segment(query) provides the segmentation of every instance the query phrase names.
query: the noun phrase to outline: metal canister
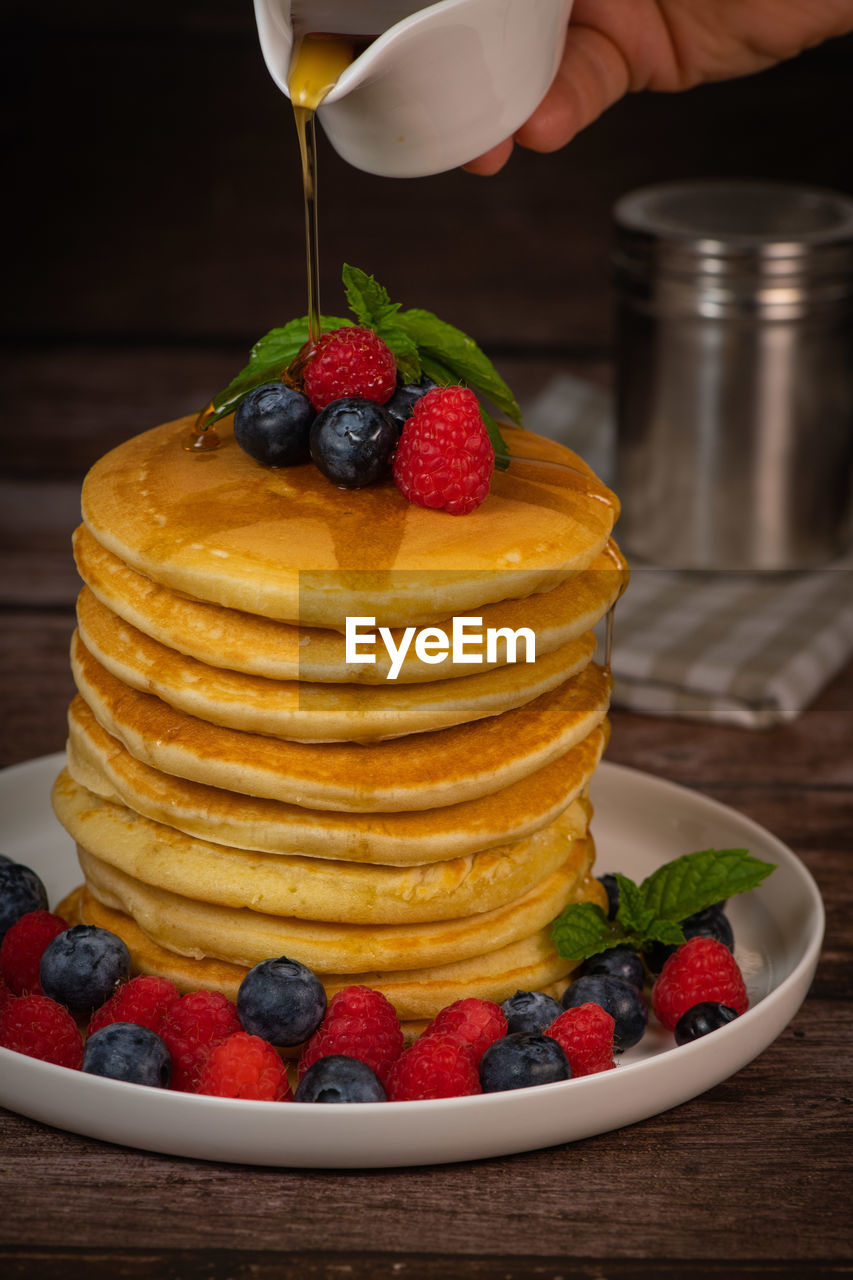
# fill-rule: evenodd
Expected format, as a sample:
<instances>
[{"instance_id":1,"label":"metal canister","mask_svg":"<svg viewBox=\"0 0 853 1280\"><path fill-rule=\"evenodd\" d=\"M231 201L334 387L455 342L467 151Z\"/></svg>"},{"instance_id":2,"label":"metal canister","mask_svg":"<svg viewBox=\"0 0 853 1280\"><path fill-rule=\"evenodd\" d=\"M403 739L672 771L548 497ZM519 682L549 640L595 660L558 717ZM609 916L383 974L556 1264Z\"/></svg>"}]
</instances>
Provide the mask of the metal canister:
<instances>
[{"instance_id":1,"label":"metal canister","mask_svg":"<svg viewBox=\"0 0 853 1280\"><path fill-rule=\"evenodd\" d=\"M628 194L616 203L614 263L617 294L617 490L623 503L620 538L629 554L667 567L709 569L793 569L826 564L849 542L853 462L853 199L832 191L765 182L713 180L656 185Z\"/></svg>"}]
</instances>

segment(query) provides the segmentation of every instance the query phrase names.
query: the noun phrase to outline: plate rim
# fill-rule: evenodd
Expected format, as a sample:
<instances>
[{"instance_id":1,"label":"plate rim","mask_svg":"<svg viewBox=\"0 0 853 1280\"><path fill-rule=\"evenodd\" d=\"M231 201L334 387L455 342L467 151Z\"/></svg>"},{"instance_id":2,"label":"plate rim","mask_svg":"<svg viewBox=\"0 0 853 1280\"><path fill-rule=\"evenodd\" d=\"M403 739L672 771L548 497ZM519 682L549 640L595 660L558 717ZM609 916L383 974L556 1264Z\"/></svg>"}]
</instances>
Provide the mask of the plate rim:
<instances>
[{"instance_id":1,"label":"plate rim","mask_svg":"<svg viewBox=\"0 0 853 1280\"><path fill-rule=\"evenodd\" d=\"M680 1090L678 1096L661 1107L657 1089L646 1107L635 1105L619 1124L592 1124L583 1131L526 1146L514 1139L509 1145L485 1141L473 1152L448 1156L422 1151L417 1158L386 1137L384 1154L379 1159L338 1160L285 1150L275 1158L249 1153L245 1147L227 1154L196 1133L193 1141L155 1139L146 1144L143 1131L130 1141L126 1135L139 1127L151 1111L164 1114L167 1124L178 1114L204 1128L213 1117L237 1122L252 1146L273 1121L296 1131L332 1131L341 1121L340 1113L305 1106L184 1094L90 1076L29 1058L26 1071L20 1071L21 1055L0 1047L0 1080L15 1076L44 1077L46 1098L66 1092L69 1080L79 1109L75 1116L60 1118L57 1106L28 1104L21 1108L22 1090L0 1086L0 1104L34 1120L89 1137L165 1155L284 1168L388 1168L449 1163L511 1154L572 1142L662 1113L713 1087L767 1049L799 1009L813 977L824 936L825 912L817 882L796 853L755 820L703 792L627 765L604 761L598 766L591 790L620 782L673 797L753 832L763 846L773 847L808 898L803 927L808 939L789 972L741 1017L714 1033L722 1075L708 1083L706 1071L697 1089ZM428 1124L440 1118L448 1125L482 1117L484 1128L509 1102L523 1129L524 1119L566 1096L592 1102L603 1091L613 1091L616 1081L610 1072L523 1090L450 1099L364 1104L345 1113L352 1129L366 1134L378 1123L386 1130L391 1116L412 1122L428 1139L430 1129L444 1130L445 1125ZM673 1058L685 1068L708 1052L702 1040L617 1066L617 1079L628 1078L637 1086L658 1075L671 1075ZM65 752L55 752L0 769L0 801L22 773L34 784L39 774L64 767ZM114 1099L117 1110L129 1112L124 1102L138 1098L139 1123L122 1130L122 1136L112 1136L98 1117L106 1109L98 1103ZM70 839L56 821L57 838Z\"/></svg>"}]
</instances>

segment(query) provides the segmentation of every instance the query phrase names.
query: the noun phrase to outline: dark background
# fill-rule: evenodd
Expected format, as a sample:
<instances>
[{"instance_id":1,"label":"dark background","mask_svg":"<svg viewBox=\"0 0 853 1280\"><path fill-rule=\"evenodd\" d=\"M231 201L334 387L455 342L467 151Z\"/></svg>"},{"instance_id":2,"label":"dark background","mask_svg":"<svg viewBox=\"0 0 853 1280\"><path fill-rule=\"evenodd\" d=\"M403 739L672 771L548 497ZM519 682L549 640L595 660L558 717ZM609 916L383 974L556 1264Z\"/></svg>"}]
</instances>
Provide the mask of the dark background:
<instances>
[{"instance_id":1,"label":"dark background","mask_svg":"<svg viewBox=\"0 0 853 1280\"><path fill-rule=\"evenodd\" d=\"M61 416L78 440L106 396L114 410L114 440L199 406L243 364L249 345L268 328L306 310L300 176L290 106L265 72L248 0L150 0L142 6L92 0L72 4L12 5L1 78L5 91L7 233L4 384L11 399L6 460L15 472L63 473L67 462L53 432L48 457L41 427L45 413ZM456 172L425 179L393 180L360 174L320 142L321 298L325 310L340 313L345 306L339 281L344 260L371 270L403 304L429 307L477 338L526 397L558 365L605 377L610 349L609 218L614 198L637 185L673 178L744 175L853 189L848 108L853 77L853 41L848 37L758 76L671 96L643 94L624 100L559 154L541 156L517 150L506 170L490 180ZM109 442L101 427L89 450L92 460Z\"/></svg>"}]
</instances>

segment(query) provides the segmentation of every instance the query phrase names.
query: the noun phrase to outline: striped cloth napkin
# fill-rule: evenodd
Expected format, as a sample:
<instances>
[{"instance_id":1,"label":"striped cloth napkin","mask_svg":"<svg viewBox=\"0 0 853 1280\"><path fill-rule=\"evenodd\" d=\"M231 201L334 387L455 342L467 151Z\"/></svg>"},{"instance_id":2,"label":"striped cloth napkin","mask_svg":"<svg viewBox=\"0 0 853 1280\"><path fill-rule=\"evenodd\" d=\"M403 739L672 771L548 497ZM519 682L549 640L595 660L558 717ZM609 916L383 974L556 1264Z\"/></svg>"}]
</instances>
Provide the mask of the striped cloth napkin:
<instances>
[{"instance_id":1,"label":"striped cloth napkin","mask_svg":"<svg viewBox=\"0 0 853 1280\"><path fill-rule=\"evenodd\" d=\"M632 561L631 586L616 608L612 660L615 705L645 713L763 728L794 719L853 654L853 551L826 567L800 572L708 572L664 570ZM608 392L566 374L551 382L524 414L527 427L573 447L605 481L612 483L615 432L612 398Z\"/></svg>"}]
</instances>

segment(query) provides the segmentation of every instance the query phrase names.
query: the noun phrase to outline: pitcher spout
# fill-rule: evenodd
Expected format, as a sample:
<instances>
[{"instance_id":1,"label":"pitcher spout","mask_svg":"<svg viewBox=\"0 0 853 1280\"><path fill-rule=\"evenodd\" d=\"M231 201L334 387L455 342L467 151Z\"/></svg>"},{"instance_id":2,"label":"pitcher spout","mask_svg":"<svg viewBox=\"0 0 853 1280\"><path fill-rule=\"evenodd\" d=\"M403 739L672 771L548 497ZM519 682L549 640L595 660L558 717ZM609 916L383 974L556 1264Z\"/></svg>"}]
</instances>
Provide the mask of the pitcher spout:
<instances>
[{"instance_id":1,"label":"pitcher spout","mask_svg":"<svg viewBox=\"0 0 853 1280\"><path fill-rule=\"evenodd\" d=\"M303 37L316 34L352 37L353 55L323 99L317 114L331 143L344 159L367 172L396 177L424 176L457 167L511 136L530 115L547 92L561 57L572 0L444 0L427 6L407 0L255 0L256 21L265 62L277 86L290 97L288 82L295 48Z\"/></svg>"}]
</instances>

